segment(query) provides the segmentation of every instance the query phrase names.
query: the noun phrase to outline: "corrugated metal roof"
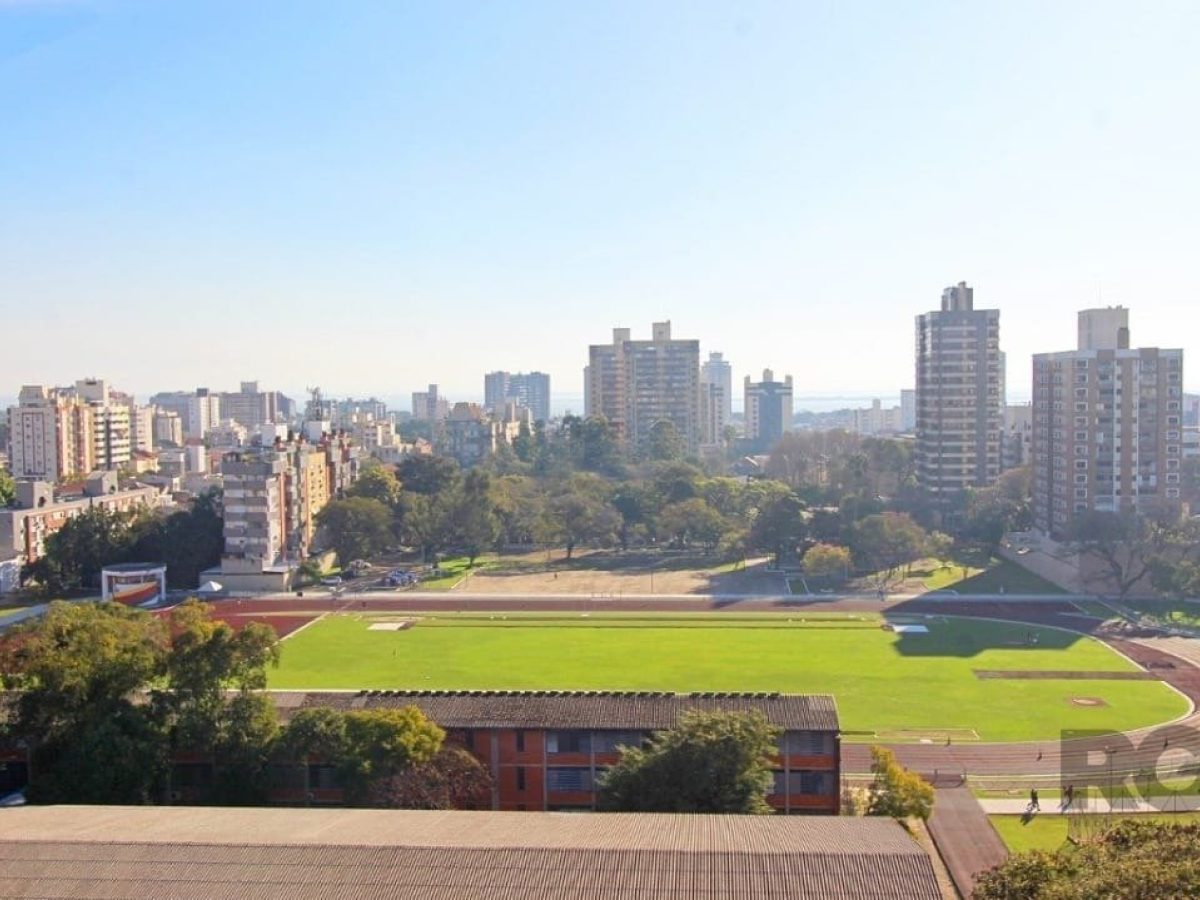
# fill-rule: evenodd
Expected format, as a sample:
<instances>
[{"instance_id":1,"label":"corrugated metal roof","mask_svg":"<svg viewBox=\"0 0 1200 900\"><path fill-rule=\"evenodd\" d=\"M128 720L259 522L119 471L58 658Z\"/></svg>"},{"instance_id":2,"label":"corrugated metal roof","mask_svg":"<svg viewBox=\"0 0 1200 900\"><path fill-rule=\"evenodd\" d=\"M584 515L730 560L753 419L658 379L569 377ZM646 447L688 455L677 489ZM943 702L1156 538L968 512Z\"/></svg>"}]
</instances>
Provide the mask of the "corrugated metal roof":
<instances>
[{"instance_id":1,"label":"corrugated metal roof","mask_svg":"<svg viewBox=\"0 0 1200 900\"><path fill-rule=\"evenodd\" d=\"M765 693L715 692L684 694L665 692L579 691L362 691L357 693L305 692L299 705L292 692L275 692L281 712L287 714L296 707L381 708L415 705L440 725L447 728L660 729L673 727L683 713L690 710L742 712L760 710L771 723L786 730L839 731L838 711L832 695L796 695Z\"/></svg>"},{"instance_id":2,"label":"corrugated metal roof","mask_svg":"<svg viewBox=\"0 0 1200 900\"><path fill-rule=\"evenodd\" d=\"M888 820L728 816L602 815L514 813L111 807L29 807L0 812L0 897L115 898L286 898L290 900L388 897L439 900L496 900L500 898L750 898L934 898L940 895L930 860L899 826Z\"/></svg>"}]
</instances>

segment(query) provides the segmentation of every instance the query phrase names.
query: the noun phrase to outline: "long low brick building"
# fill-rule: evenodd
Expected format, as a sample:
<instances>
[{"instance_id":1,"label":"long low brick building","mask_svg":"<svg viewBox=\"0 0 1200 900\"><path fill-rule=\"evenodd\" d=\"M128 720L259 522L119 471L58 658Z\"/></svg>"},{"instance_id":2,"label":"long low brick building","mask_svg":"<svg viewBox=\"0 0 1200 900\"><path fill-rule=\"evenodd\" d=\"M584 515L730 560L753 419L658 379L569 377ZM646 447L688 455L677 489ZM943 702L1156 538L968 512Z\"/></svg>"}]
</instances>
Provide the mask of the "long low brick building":
<instances>
[{"instance_id":1,"label":"long low brick building","mask_svg":"<svg viewBox=\"0 0 1200 900\"><path fill-rule=\"evenodd\" d=\"M397 900L479 900L563 898L670 900L677 898L797 898L835 900L864 897L927 900L942 897L930 859L899 825L890 819L807 819L753 816L610 814L589 816L542 813L147 807L29 807L0 810L0 896L31 898L172 898L176 900L331 900L387 897Z\"/></svg>"},{"instance_id":2,"label":"long low brick building","mask_svg":"<svg viewBox=\"0 0 1200 900\"><path fill-rule=\"evenodd\" d=\"M489 768L493 781L492 808L499 810L583 810L595 808L599 776L618 759L618 745L638 746L654 731L671 728L689 710L741 712L757 710L782 731L775 767L775 787L768 801L781 813L836 815L839 809L840 740L838 716L834 699L826 695L787 695L772 693L692 693L584 691L363 691L356 693L320 692L274 692L283 719L302 708L327 707L345 710L416 706L448 732L448 739L467 748ZM328 785L332 767L313 766L308 785ZM328 792L310 791L318 800L336 800L336 791Z\"/></svg>"}]
</instances>

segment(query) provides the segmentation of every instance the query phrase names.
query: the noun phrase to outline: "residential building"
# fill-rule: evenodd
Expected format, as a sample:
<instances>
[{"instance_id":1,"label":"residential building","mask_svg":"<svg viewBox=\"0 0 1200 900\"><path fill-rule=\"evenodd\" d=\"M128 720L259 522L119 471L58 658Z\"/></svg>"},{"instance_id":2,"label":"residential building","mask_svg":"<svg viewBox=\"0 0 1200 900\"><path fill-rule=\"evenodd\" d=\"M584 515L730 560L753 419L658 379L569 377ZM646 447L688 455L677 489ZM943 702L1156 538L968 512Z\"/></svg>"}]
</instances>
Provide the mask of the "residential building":
<instances>
[{"instance_id":1,"label":"residential building","mask_svg":"<svg viewBox=\"0 0 1200 900\"><path fill-rule=\"evenodd\" d=\"M204 439L209 429L221 421L220 395L205 388L198 388L192 392L171 392L155 394L151 399L151 403L162 410L177 413L182 424L183 437Z\"/></svg>"},{"instance_id":2,"label":"residential building","mask_svg":"<svg viewBox=\"0 0 1200 900\"><path fill-rule=\"evenodd\" d=\"M721 420L726 424L732 421L732 368L730 363L724 359L722 352L710 352L707 359L701 366L700 384L719 385L721 389L721 395L724 399L720 414Z\"/></svg>"},{"instance_id":3,"label":"residential building","mask_svg":"<svg viewBox=\"0 0 1200 900\"><path fill-rule=\"evenodd\" d=\"M1183 397L1183 420L1185 427L1200 428L1200 395L1196 394L1189 394L1185 393Z\"/></svg>"},{"instance_id":4,"label":"residential building","mask_svg":"<svg viewBox=\"0 0 1200 900\"><path fill-rule=\"evenodd\" d=\"M105 396L96 383L81 382L74 388L46 388L40 385L23 385L18 398L18 405L9 409L9 457L13 477L55 481L88 473L97 467L116 468L129 462L131 452L127 409L117 409L103 400L90 402L88 396Z\"/></svg>"},{"instance_id":5,"label":"residential building","mask_svg":"<svg viewBox=\"0 0 1200 900\"><path fill-rule=\"evenodd\" d=\"M114 471L97 472L82 482L67 484L57 488L49 482L36 480L21 480L16 482L16 503L14 507L0 508L0 593L17 589L20 568L39 559L45 552L46 540L73 518L85 511L95 507L124 512L140 507L157 508L168 505L170 501L157 488L140 485L121 487Z\"/></svg>"},{"instance_id":6,"label":"residential building","mask_svg":"<svg viewBox=\"0 0 1200 900\"><path fill-rule=\"evenodd\" d=\"M861 435L874 436L896 434L902 432L902 408L898 406L883 407L881 399L873 399L870 407L852 410L853 420L849 429Z\"/></svg>"},{"instance_id":7,"label":"residential building","mask_svg":"<svg viewBox=\"0 0 1200 900\"><path fill-rule=\"evenodd\" d=\"M29 805L0 815L0 857L6 861L6 876L27 896L202 897L284 897L340 900L382 896L399 900L494 900L586 897L590 900L668 900L701 896L731 900L783 897L847 900L868 897L937 900L943 895L931 858L898 822L886 817L805 818L766 816L612 813L592 816L472 811L161 806L111 807ZM11 770L27 767L15 753Z\"/></svg>"},{"instance_id":8,"label":"residential building","mask_svg":"<svg viewBox=\"0 0 1200 900\"><path fill-rule=\"evenodd\" d=\"M91 462L94 468L117 470L128 466L131 462L133 445L130 406L132 399L126 395L120 395L120 400L110 389L106 381L98 379L84 379L76 382L73 395L90 410L92 418L91 430L93 443Z\"/></svg>"},{"instance_id":9,"label":"residential building","mask_svg":"<svg viewBox=\"0 0 1200 900\"><path fill-rule=\"evenodd\" d=\"M132 403L128 407L130 412L131 442L133 452L153 453L155 446L154 424L155 410L152 406L146 406Z\"/></svg>"},{"instance_id":10,"label":"residential building","mask_svg":"<svg viewBox=\"0 0 1200 900\"><path fill-rule=\"evenodd\" d=\"M766 449L773 445L791 426L793 411L793 378L789 374L782 382L774 380L774 373L769 369L765 369L761 382L752 382L749 375L744 380L745 439L755 448Z\"/></svg>"},{"instance_id":11,"label":"residential building","mask_svg":"<svg viewBox=\"0 0 1200 900\"><path fill-rule=\"evenodd\" d=\"M534 421L550 421L550 375L541 372L519 373L510 373L503 370L485 374L485 408L492 413L503 408L507 403L514 402L530 411Z\"/></svg>"},{"instance_id":12,"label":"residential building","mask_svg":"<svg viewBox=\"0 0 1200 900\"><path fill-rule=\"evenodd\" d=\"M915 429L916 423L916 390L903 389L900 393L900 427L903 432L911 432Z\"/></svg>"},{"instance_id":13,"label":"residential building","mask_svg":"<svg viewBox=\"0 0 1200 900\"><path fill-rule=\"evenodd\" d=\"M633 340L627 328L614 329L612 344L590 346L585 391L585 407L591 416L603 416L610 422L619 440L635 447L644 446L657 422L672 422L690 452L696 452L701 439L700 416L699 344L697 340L672 339L670 321L653 324L651 340Z\"/></svg>"},{"instance_id":14,"label":"residential building","mask_svg":"<svg viewBox=\"0 0 1200 900\"><path fill-rule=\"evenodd\" d=\"M964 281L943 291L941 309L916 317L916 457L918 482L934 501L949 499L972 487L991 485L1000 474L1004 400L1003 358L999 345L999 310L975 310L972 289Z\"/></svg>"},{"instance_id":15,"label":"residential building","mask_svg":"<svg viewBox=\"0 0 1200 900\"><path fill-rule=\"evenodd\" d=\"M456 459L462 467L469 468L482 462L497 451L501 444L511 444L518 435L522 424L528 427L532 424L532 413L527 408L510 401L499 410L497 414L490 416L477 404L462 402L456 403L446 419L438 437L439 452Z\"/></svg>"},{"instance_id":16,"label":"residential building","mask_svg":"<svg viewBox=\"0 0 1200 900\"><path fill-rule=\"evenodd\" d=\"M426 391L412 393L412 414L414 419L431 422L439 422L446 418L449 413L449 402L439 394L438 384L429 384Z\"/></svg>"},{"instance_id":17,"label":"residential building","mask_svg":"<svg viewBox=\"0 0 1200 900\"><path fill-rule=\"evenodd\" d=\"M261 392L257 381L240 382L239 392L219 393L219 420L223 422L232 420L250 432L264 424L274 423L278 417L276 392Z\"/></svg>"},{"instance_id":18,"label":"residential building","mask_svg":"<svg viewBox=\"0 0 1200 900\"><path fill-rule=\"evenodd\" d=\"M1006 471L1029 464L1032 459L1033 411L1032 404L1006 404L1005 411L1002 456L1002 469Z\"/></svg>"},{"instance_id":19,"label":"residential building","mask_svg":"<svg viewBox=\"0 0 1200 900\"><path fill-rule=\"evenodd\" d=\"M700 415L701 447L718 448L725 443L725 427L731 423L726 414L728 403L724 385L718 382L707 382L702 380L700 387L701 392Z\"/></svg>"},{"instance_id":20,"label":"residential building","mask_svg":"<svg viewBox=\"0 0 1200 900\"><path fill-rule=\"evenodd\" d=\"M1183 428L1183 353L1181 349L1131 348L1127 309L1120 307L1079 312L1080 347L1073 351L1037 354L1033 361L1033 503L1035 527L1057 540L1071 539L1077 518L1093 511L1145 514L1168 512L1180 505Z\"/></svg>"},{"instance_id":21,"label":"residential building","mask_svg":"<svg viewBox=\"0 0 1200 900\"><path fill-rule=\"evenodd\" d=\"M154 409L153 422L154 441L156 445L182 446L184 439L183 422L178 412L152 407Z\"/></svg>"}]
</instances>

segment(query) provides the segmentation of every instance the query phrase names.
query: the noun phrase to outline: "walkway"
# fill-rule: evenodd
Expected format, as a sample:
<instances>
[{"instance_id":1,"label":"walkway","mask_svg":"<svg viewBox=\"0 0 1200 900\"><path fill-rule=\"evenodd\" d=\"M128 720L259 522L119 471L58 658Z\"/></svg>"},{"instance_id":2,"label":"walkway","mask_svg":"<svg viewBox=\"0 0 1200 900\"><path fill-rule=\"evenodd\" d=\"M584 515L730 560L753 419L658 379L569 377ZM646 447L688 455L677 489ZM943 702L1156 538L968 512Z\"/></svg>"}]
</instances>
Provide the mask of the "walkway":
<instances>
[{"instance_id":1,"label":"walkway","mask_svg":"<svg viewBox=\"0 0 1200 900\"><path fill-rule=\"evenodd\" d=\"M1066 810L1062 810L1060 797L1045 797L1041 799L1041 815L1124 814L1153 814L1200 811L1200 796L1193 795L1154 798L1154 802L1136 798L1118 798L1114 804L1104 798L1090 798L1085 802L1079 798ZM978 798L978 802L988 815L1021 815L1027 811L1028 798Z\"/></svg>"},{"instance_id":2,"label":"walkway","mask_svg":"<svg viewBox=\"0 0 1200 900\"><path fill-rule=\"evenodd\" d=\"M967 788L937 789L933 812L928 824L929 831L942 857L961 896L967 898L971 897L977 876L1004 862L1009 854L1005 845L991 824L983 808Z\"/></svg>"}]
</instances>

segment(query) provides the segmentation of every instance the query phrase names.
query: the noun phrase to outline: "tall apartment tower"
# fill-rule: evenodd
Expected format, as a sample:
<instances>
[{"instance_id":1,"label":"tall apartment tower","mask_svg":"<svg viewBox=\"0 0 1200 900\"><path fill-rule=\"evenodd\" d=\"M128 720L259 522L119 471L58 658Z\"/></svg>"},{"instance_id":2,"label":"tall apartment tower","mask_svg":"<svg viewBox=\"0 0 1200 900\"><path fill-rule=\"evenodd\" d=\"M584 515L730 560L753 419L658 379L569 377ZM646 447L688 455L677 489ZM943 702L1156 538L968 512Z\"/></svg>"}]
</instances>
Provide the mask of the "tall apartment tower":
<instances>
[{"instance_id":1,"label":"tall apartment tower","mask_svg":"<svg viewBox=\"0 0 1200 900\"><path fill-rule=\"evenodd\" d=\"M239 392L227 392L219 394L219 413L220 421L232 420L251 431L256 429L262 425L274 423L278 418L276 393L259 391L258 381L240 382Z\"/></svg>"},{"instance_id":2,"label":"tall apartment tower","mask_svg":"<svg viewBox=\"0 0 1200 900\"><path fill-rule=\"evenodd\" d=\"M752 382L748 375L744 380L744 409L747 440L758 449L766 449L776 442L790 428L793 414L793 379L789 374L782 382L774 380L774 373L766 368L761 382Z\"/></svg>"},{"instance_id":3,"label":"tall apartment tower","mask_svg":"<svg viewBox=\"0 0 1200 900\"><path fill-rule=\"evenodd\" d=\"M445 397L440 396L438 385L434 384L429 384L425 392L412 392L412 414L414 419L435 422L439 422L445 419L449 413L449 403Z\"/></svg>"},{"instance_id":4,"label":"tall apartment tower","mask_svg":"<svg viewBox=\"0 0 1200 900\"><path fill-rule=\"evenodd\" d=\"M550 375L541 372L521 373L512 374L503 370L485 374L485 408L493 414L501 412L508 403L514 402L530 411L535 421L548 421L550 417Z\"/></svg>"},{"instance_id":5,"label":"tall apartment tower","mask_svg":"<svg viewBox=\"0 0 1200 900\"><path fill-rule=\"evenodd\" d=\"M116 470L128 465L132 459L133 441L133 430L129 404L117 400L106 381L99 379L84 379L76 382L74 390L75 397L90 410L92 418L92 431L93 447L92 468Z\"/></svg>"},{"instance_id":6,"label":"tall apartment tower","mask_svg":"<svg viewBox=\"0 0 1200 900\"><path fill-rule=\"evenodd\" d=\"M975 310L972 289L964 281L943 291L941 309L916 317L916 458L919 484L933 499L950 498L967 488L991 485L1000 474L1004 403L1004 359L999 347L999 310Z\"/></svg>"},{"instance_id":7,"label":"tall apartment tower","mask_svg":"<svg viewBox=\"0 0 1200 900\"><path fill-rule=\"evenodd\" d=\"M1181 349L1130 348L1128 309L1112 307L1079 312L1079 348L1074 351L1038 354L1033 358L1033 502L1035 527L1056 539L1071 539L1078 517L1094 511L1146 514L1169 510L1180 502L1183 424L1183 354Z\"/></svg>"},{"instance_id":8,"label":"tall apartment tower","mask_svg":"<svg viewBox=\"0 0 1200 900\"><path fill-rule=\"evenodd\" d=\"M672 339L670 321L653 324L651 340L631 340L629 329L614 329L612 344L589 347L589 364L586 370L585 405L589 415L602 415L611 423L619 439L637 447L646 441L654 425L660 421L671 421L691 452L696 452L701 438L699 341Z\"/></svg>"},{"instance_id":9,"label":"tall apartment tower","mask_svg":"<svg viewBox=\"0 0 1200 900\"><path fill-rule=\"evenodd\" d=\"M701 384L719 384L723 398L723 407L720 411L720 415L723 425L729 423L732 418L732 365L724 359L722 352L710 352L707 360L701 365Z\"/></svg>"}]
</instances>

